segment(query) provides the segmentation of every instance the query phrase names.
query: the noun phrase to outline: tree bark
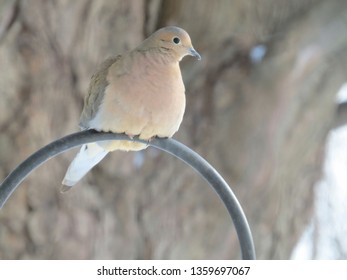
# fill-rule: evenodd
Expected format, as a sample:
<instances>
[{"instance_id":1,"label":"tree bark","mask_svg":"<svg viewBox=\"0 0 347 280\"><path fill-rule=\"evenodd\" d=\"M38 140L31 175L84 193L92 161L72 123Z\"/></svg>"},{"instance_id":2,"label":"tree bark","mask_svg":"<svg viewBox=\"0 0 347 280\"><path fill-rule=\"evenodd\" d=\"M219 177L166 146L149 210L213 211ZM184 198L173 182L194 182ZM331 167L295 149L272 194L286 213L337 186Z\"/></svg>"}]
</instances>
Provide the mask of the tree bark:
<instances>
[{"instance_id":1,"label":"tree bark","mask_svg":"<svg viewBox=\"0 0 347 280\"><path fill-rule=\"evenodd\" d=\"M181 63L187 94L187 109L181 128L175 138L191 147L213 164L235 191L246 213L254 236L257 255L259 259L287 259L311 215L313 186L320 175L325 137L333 123L336 107L334 102L336 92L346 78L347 52L347 2L342 0L322 1L279 0L243 1L152 0L130 1L55 1L34 0L30 1L5 1L0 7L0 48L0 84L2 101L0 105L0 178L4 178L18 164L33 152L55 139L78 130L78 120L90 78L99 63L108 56L121 53L134 47L157 28L167 25L181 26L190 33L194 46L203 56L201 63L188 58ZM212 190L193 172L176 159L152 149L138 153L114 152L101 163L73 190L65 195L59 193L60 183L74 152L64 154L50 161L28 177L0 212L0 259L215 259L240 258L240 252L235 231L226 210ZM250 55L258 46L267 52L256 61Z\"/></svg>"}]
</instances>

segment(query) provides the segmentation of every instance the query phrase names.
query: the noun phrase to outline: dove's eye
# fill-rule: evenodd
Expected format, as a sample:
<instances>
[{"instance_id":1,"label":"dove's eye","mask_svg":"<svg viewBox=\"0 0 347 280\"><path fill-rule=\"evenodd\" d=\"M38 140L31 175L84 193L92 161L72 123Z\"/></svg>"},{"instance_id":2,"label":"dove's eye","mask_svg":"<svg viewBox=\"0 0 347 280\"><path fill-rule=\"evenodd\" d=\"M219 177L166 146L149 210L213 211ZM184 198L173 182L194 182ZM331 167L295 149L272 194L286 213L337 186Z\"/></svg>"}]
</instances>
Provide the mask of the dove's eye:
<instances>
[{"instance_id":1,"label":"dove's eye","mask_svg":"<svg viewBox=\"0 0 347 280\"><path fill-rule=\"evenodd\" d=\"M175 44L179 44L180 43L180 39L178 37L174 37L172 40Z\"/></svg>"}]
</instances>

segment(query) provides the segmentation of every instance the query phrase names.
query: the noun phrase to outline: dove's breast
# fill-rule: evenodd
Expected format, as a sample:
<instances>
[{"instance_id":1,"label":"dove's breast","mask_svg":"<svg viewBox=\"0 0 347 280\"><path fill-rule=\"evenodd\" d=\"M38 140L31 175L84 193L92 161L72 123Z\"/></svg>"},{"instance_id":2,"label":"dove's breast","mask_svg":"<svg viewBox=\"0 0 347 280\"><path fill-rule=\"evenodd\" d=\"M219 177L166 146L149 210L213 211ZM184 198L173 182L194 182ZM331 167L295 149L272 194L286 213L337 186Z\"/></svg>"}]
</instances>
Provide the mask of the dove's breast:
<instances>
[{"instance_id":1,"label":"dove's breast","mask_svg":"<svg viewBox=\"0 0 347 280\"><path fill-rule=\"evenodd\" d=\"M155 136L164 137L171 137L178 129L182 121L185 108L185 90L178 62L172 63L160 63L162 61L152 60L143 55L130 63L126 61L119 61L128 66L122 66L122 71L119 70L119 66L111 67L107 76L108 84L106 88L104 98L95 117L90 123L90 127L99 130L120 133L125 133L129 135L139 135L143 139L149 139Z\"/></svg>"}]
</instances>

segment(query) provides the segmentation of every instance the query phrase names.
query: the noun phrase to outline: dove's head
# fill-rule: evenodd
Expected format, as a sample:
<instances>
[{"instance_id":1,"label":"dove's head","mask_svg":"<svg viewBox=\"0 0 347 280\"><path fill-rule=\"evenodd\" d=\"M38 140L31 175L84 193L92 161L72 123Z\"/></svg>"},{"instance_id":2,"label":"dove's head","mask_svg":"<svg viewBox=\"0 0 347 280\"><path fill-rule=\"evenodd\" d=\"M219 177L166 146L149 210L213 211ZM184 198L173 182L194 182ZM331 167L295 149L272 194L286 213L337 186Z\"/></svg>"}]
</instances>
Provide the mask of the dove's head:
<instances>
[{"instance_id":1,"label":"dove's head","mask_svg":"<svg viewBox=\"0 0 347 280\"><path fill-rule=\"evenodd\" d=\"M181 59L187 55L193 56L200 60L201 58L200 54L195 50L191 42L189 34L184 30L178 27L172 26L168 26L170 27L165 27L160 29L154 33L144 42L147 48L158 48L162 53L166 53L174 57L177 61L181 61Z\"/></svg>"}]
</instances>

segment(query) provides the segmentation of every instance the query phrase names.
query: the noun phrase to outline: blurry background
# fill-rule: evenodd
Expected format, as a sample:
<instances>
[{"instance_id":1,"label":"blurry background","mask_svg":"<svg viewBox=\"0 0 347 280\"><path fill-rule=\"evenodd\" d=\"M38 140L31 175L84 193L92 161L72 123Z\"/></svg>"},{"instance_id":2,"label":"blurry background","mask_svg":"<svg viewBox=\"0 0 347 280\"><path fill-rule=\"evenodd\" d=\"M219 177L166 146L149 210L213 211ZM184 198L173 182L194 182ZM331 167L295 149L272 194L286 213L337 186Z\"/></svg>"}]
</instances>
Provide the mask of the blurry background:
<instances>
[{"instance_id":1,"label":"blurry background","mask_svg":"<svg viewBox=\"0 0 347 280\"><path fill-rule=\"evenodd\" d=\"M187 94L187 106L184 120L175 138L197 151L216 168L231 186L243 207L253 232L257 255L261 259L316 258L347 258L346 233L346 210L343 203L337 208L337 198L346 197L347 178L342 194L329 197L329 175L334 169L325 164L326 149L327 136L347 121L343 100L336 103L336 94L347 79L347 0L261 0L257 1L227 0L134 0L130 1L52 0L11 1L1 0L0 7L0 174L1 180L26 157L51 141L78 130L78 122L90 78L99 63L107 57L133 48L156 29L168 25L176 25L188 30L195 47L203 57L200 62L188 57L181 63ZM138 153L114 152L100 164L72 191L63 195L59 192L61 180L76 150L60 155L39 168L24 181L0 212L0 259L215 259L240 258L240 252L236 234L226 210L212 189L190 169L173 157L153 149ZM337 151L340 161L340 174L347 174L347 155ZM333 253L325 254L319 248L323 237L329 239L328 248L336 247ZM336 208L343 209L342 220L337 220L339 234L330 222L336 218ZM327 206L324 211L328 218L321 218L316 200L323 201ZM320 226L333 232L326 236Z\"/></svg>"}]
</instances>

